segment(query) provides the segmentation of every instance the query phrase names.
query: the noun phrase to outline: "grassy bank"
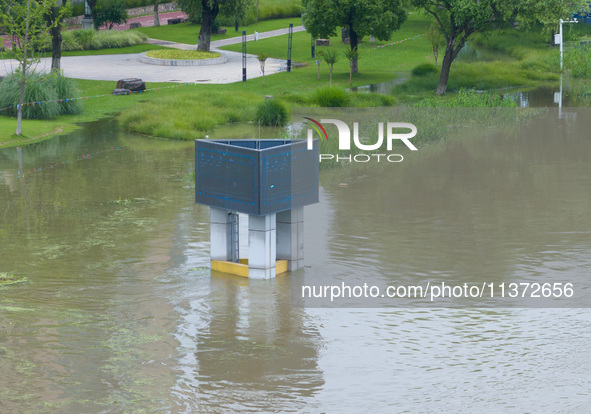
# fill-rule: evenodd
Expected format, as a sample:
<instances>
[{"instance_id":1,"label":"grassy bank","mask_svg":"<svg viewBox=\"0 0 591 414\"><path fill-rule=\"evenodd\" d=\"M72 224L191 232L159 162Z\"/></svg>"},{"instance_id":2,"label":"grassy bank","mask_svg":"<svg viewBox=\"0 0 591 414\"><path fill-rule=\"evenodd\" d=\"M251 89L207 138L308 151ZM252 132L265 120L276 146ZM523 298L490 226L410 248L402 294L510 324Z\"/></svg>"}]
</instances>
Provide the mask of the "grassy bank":
<instances>
[{"instance_id":1,"label":"grassy bank","mask_svg":"<svg viewBox=\"0 0 591 414\"><path fill-rule=\"evenodd\" d=\"M81 95L90 99L83 99L84 113L77 115L61 116L53 120L23 120L23 134L19 137L14 135L16 128L16 118L0 116L0 148L23 145L49 138L55 135L69 132L77 128L84 123L98 120L110 115L115 115L128 108L148 99L149 93L143 94L135 94L124 96L110 96L95 98L89 97L101 95L110 95L115 86L116 82L112 81L102 81L76 80L77 88L81 91ZM150 87L154 88L172 85L169 83L149 83Z\"/></svg>"},{"instance_id":2,"label":"grassy bank","mask_svg":"<svg viewBox=\"0 0 591 414\"><path fill-rule=\"evenodd\" d=\"M176 139L190 139L203 138L218 126L229 123L244 122L253 122L258 108L265 100L265 95L275 90L275 99L289 111L292 106L318 106L320 99L319 95L314 89L301 93L289 93L282 88L271 88L261 91L259 78L250 82L259 84L255 87L250 87L239 90L235 85L202 85L185 87L172 91L161 97L128 108L121 113L119 119L124 129L148 135ZM395 103L394 99L376 94L345 94L349 98L346 103L350 106L366 107L377 106L388 106ZM176 108L172 112L169 108Z\"/></svg>"},{"instance_id":3,"label":"grassy bank","mask_svg":"<svg viewBox=\"0 0 591 414\"><path fill-rule=\"evenodd\" d=\"M268 94L288 109L300 106L321 106L318 89L328 86L328 65L321 63L319 80L316 59L310 56L310 35L302 31L293 35L292 60L300 64L290 73L284 72L267 77L264 89L261 78L252 78L244 83L205 85L195 85L141 94L84 100L86 112L80 116L61 117L52 121L25 121L23 131L31 139L71 130L79 123L100 119L108 114L121 113L119 119L125 129L149 135L180 139L190 139L203 136L217 126L230 122L252 122L258 106ZM438 73L428 73L423 76L410 76L411 69L420 64L434 62L430 44L425 37L416 37L428 31L429 22L425 16L413 12L399 32L394 33L388 43L410 38L402 43L380 47L384 42L369 43L366 37L360 45L359 73L353 76L353 87L384 82L400 76L409 77L409 81L397 87L394 97L375 94L358 94L346 92L349 87L349 65L344 57L335 65L333 75L333 88L343 92L348 106L387 106L402 103L413 103L432 95L438 80ZM497 45L495 50L504 55L505 59L471 63L457 62L453 63L448 90L453 99L453 91L468 88L487 90L510 87L532 87L558 79L555 66L558 54L556 49L549 46L542 35L521 31L507 31L474 37L474 44L488 48L490 44ZM248 43L247 50L251 54L264 53L273 57L286 59L287 55L287 35ZM78 81L83 96L109 94L114 87L114 82ZM19 141L12 137L15 127L15 119L0 117L0 141L5 145L15 145ZM173 41L184 41L175 36L188 36L181 24L152 29L170 33ZM343 45L339 37L333 37L329 47L342 51L349 46ZM284 26L293 19L262 23ZM241 51L241 44L224 47L229 50ZM148 89L166 85L149 83Z\"/></svg>"}]
</instances>

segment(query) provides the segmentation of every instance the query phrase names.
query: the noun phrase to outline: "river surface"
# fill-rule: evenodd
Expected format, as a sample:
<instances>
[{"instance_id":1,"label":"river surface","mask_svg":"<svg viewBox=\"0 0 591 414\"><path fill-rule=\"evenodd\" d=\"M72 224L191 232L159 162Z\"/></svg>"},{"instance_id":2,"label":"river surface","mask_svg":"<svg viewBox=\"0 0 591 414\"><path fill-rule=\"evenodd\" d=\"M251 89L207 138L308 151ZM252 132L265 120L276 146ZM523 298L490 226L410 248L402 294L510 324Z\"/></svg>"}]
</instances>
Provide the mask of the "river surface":
<instances>
[{"instance_id":1,"label":"river surface","mask_svg":"<svg viewBox=\"0 0 591 414\"><path fill-rule=\"evenodd\" d=\"M302 307L292 302L300 284L318 279L354 283L377 280L422 284L426 279L505 282L526 280L585 281L591 272L591 133L589 112L568 115L551 112L547 118L525 126L510 136L492 133L478 139L468 136L428 145L398 164L322 170L320 203L306 208L305 245L306 268L268 281L252 281L209 271L209 208L195 205L192 179L194 144L151 139L121 132L112 120L89 124L82 130L26 147L0 150L0 271L26 276L26 282L0 288L0 413L220 413L253 412L344 413L348 412L587 413L591 399L591 313L584 302L579 308L409 308Z\"/></svg>"}]
</instances>

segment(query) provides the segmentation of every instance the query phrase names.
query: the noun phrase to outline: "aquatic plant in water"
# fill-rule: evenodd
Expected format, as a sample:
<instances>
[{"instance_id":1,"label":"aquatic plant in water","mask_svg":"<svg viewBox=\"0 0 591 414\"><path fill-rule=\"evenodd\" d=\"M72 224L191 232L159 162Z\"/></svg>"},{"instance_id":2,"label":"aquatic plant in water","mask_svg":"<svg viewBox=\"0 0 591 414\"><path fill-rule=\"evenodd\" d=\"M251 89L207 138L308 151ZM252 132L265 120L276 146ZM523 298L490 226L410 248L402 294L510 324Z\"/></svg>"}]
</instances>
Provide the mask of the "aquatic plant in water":
<instances>
[{"instance_id":1,"label":"aquatic plant in water","mask_svg":"<svg viewBox=\"0 0 591 414\"><path fill-rule=\"evenodd\" d=\"M16 276L12 274L0 272L0 286L2 286L10 284L22 282L26 280L27 279L23 276Z\"/></svg>"}]
</instances>

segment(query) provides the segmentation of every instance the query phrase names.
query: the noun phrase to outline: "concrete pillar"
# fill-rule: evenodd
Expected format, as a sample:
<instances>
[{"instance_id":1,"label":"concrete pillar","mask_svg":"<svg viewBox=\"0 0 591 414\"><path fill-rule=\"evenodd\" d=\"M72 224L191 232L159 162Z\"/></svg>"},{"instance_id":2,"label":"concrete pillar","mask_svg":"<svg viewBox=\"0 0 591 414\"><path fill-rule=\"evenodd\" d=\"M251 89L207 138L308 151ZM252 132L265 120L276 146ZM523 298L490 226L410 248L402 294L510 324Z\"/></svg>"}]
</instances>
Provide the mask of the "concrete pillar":
<instances>
[{"instance_id":1,"label":"concrete pillar","mask_svg":"<svg viewBox=\"0 0 591 414\"><path fill-rule=\"evenodd\" d=\"M271 214L262 216L249 215L249 222L249 278L260 279L267 279L274 278L276 274L276 214Z\"/></svg>"},{"instance_id":2,"label":"concrete pillar","mask_svg":"<svg viewBox=\"0 0 591 414\"><path fill-rule=\"evenodd\" d=\"M304 206L297 207L287 211L277 213L276 224L277 230L277 260L288 260L288 270L293 271L304 267Z\"/></svg>"},{"instance_id":3,"label":"concrete pillar","mask_svg":"<svg viewBox=\"0 0 591 414\"><path fill-rule=\"evenodd\" d=\"M226 261L232 261L232 228L233 222L231 212L227 210L214 207L210 207L210 252L211 260Z\"/></svg>"},{"instance_id":4,"label":"concrete pillar","mask_svg":"<svg viewBox=\"0 0 591 414\"><path fill-rule=\"evenodd\" d=\"M90 18L84 17L81 21L82 29L85 30L94 30L94 22L91 16Z\"/></svg>"}]
</instances>

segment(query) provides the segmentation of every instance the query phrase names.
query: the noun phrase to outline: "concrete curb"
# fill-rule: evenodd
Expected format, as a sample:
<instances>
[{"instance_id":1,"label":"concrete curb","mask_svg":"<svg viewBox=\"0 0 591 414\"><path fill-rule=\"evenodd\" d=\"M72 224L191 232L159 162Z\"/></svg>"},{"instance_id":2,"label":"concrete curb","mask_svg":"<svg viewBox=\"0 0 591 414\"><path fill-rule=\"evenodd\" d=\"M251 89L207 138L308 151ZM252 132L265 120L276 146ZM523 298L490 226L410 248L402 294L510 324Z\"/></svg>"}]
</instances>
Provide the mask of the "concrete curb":
<instances>
[{"instance_id":1,"label":"concrete curb","mask_svg":"<svg viewBox=\"0 0 591 414\"><path fill-rule=\"evenodd\" d=\"M217 58L208 59L190 60L176 60L153 58L146 55L147 52L140 53L138 58L140 62L147 64L153 65L166 66L202 66L217 65L226 63L228 60L227 56L221 51L216 51L222 55Z\"/></svg>"}]
</instances>

